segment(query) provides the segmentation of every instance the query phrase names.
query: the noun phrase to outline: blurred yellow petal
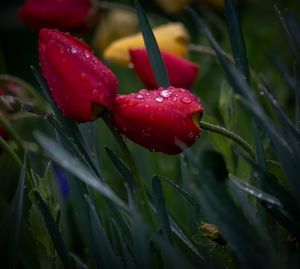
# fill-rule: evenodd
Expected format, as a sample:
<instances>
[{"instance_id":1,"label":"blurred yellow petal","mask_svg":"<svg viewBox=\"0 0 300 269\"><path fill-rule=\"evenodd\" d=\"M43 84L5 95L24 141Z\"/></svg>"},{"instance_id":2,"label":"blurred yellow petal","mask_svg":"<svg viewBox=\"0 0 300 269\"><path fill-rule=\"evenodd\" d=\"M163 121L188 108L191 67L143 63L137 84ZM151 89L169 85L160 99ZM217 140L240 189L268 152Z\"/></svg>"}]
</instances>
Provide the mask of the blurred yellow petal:
<instances>
[{"instance_id":1,"label":"blurred yellow petal","mask_svg":"<svg viewBox=\"0 0 300 269\"><path fill-rule=\"evenodd\" d=\"M134 13L124 10L118 9L114 9L106 14L101 20L95 32L92 43L96 51L100 53L112 42L117 39L139 32L139 26L137 17Z\"/></svg>"},{"instance_id":2,"label":"blurred yellow petal","mask_svg":"<svg viewBox=\"0 0 300 269\"><path fill-rule=\"evenodd\" d=\"M184 6L185 5L190 4L196 1L194 0L155 0L155 3L156 1L158 5L168 13L171 14L175 14L179 13L183 10Z\"/></svg>"},{"instance_id":3,"label":"blurred yellow petal","mask_svg":"<svg viewBox=\"0 0 300 269\"><path fill-rule=\"evenodd\" d=\"M183 24L179 23L169 23L155 28L154 27L153 31L159 47L160 49L173 54L180 56L186 55L187 51L187 46L189 42L189 36L187 31ZM104 59L120 64L124 66L128 66L130 59L129 53L129 49L139 49L145 47L143 38L141 33L133 35L114 41L110 46L106 48L103 54Z\"/></svg>"}]
</instances>

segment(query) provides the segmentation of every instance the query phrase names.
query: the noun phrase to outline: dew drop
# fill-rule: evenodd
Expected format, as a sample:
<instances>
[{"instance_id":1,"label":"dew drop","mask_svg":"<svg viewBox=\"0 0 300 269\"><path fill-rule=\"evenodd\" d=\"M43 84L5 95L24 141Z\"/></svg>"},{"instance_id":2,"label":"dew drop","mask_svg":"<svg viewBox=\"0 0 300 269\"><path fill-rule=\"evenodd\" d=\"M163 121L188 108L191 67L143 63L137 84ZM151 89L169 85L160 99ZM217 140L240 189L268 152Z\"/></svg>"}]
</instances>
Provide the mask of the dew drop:
<instances>
[{"instance_id":1,"label":"dew drop","mask_svg":"<svg viewBox=\"0 0 300 269\"><path fill-rule=\"evenodd\" d=\"M181 102L185 104L189 104L193 101L191 99L187 97L182 97L184 98L180 99Z\"/></svg>"},{"instance_id":2,"label":"dew drop","mask_svg":"<svg viewBox=\"0 0 300 269\"><path fill-rule=\"evenodd\" d=\"M135 98L139 99L143 99L144 98L143 95L139 94L138 95L137 94Z\"/></svg>"},{"instance_id":3,"label":"dew drop","mask_svg":"<svg viewBox=\"0 0 300 269\"><path fill-rule=\"evenodd\" d=\"M71 52L72 54L76 54L77 52L77 48L73 47L71 47Z\"/></svg>"},{"instance_id":4,"label":"dew drop","mask_svg":"<svg viewBox=\"0 0 300 269\"><path fill-rule=\"evenodd\" d=\"M155 100L158 102L163 102L164 100L165 99L161 97L157 97Z\"/></svg>"},{"instance_id":5,"label":"dew drop","mask_svg":"<svg viewBox=\"0 0 300 269\"><path fill-rule=\"evenodd\" d=\"M99 91L98 93L97 89L93 89L92 94L92 95L94 98L98 98L99 96Z\"/></svg>"},{"instance_id":6,"label":"dew drop","mask_svg":"<svg viewBox=\"0 0 300 269\"><path fill-rule=\"evenodd\" d=\"M131 70L132 69L134 68L134 64L133 63L129 63L128 66Z\"/></svg>"},{"instance_id":7,"label":"dew drop","mask_svg":"<svg viewBox=\"0 0 300 269\"><path fill-rule=\"evenodd\" d=\"M147 104L146 103L145 108L149 108L149 105Z\"/></svg>"},{"instance_id":8,"label":"dew drop","mask_svg":"<svg viewBox=\"0 0 300 269\"><path fill-rule=\"evenodd\" d=\"M137 101L133 99L128 99L126 103L127 103L128 106L135 106L137 103Z\"/></svg>"},{"instance_id":9,"label":"dew drop","mask_svg":"<svg viewBox=\"0 0 300 269\"><path fill-rule=\"evenodd\" d=\"M149 92L145 89L143 89L138 92L138 93L144 95L142 94L147 94Z\"/></svg>"},{"instance_id":10,"label":"dew drop","mask_svg":"<svg viewBox=\"0 0 300 269\"><path fill-rule=\"evenodd\" d=\"M84 51L84 55L87 59L91 57L91 55L88 51Z\"/></svg>"},{"instance_id":11,"label":"dew drop","mask_svg":"<svg viewBox=\"0 0 300 269\"><path fill-rule=\"evenodd\" d=\"M172 91L168 90L163 90L162 92L161 90L160 96L167 98L171 96L172 95Z\"/></svg>"}]
</instances>

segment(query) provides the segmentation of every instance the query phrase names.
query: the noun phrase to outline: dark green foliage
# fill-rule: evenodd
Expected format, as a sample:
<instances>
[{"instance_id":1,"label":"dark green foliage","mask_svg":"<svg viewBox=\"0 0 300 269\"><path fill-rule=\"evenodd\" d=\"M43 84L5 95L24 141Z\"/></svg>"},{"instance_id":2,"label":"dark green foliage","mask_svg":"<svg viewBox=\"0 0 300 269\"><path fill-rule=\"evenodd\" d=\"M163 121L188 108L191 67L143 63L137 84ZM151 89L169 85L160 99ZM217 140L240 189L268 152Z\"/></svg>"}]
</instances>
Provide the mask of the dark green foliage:
<instances>
[{"instance_id":1,"label":"dark green foliage","mask_svg":"<svg viewBox=\"0 0 300 269\"><path fill-rule=\"evenodd\" d=\"M199 13L198 5L187 7L180 17L193 32L192 40L202 45L210 43L213 51L209 53L218 59L218 65L214 60L191 55L191 59L201 62L200 69L211 81L205 85L206 78L201 77L193 90L201 97L206 94L197 90L202 82L215 99L212 106L205 104L205 120L212 124L223 123L224 127L242 136L246 133L255 156L249 156L226 137L203 131L197 143L178 157L149 152L130 142L119 145L101 119L94 122L80 125L63 116L53 100L47 84L37 70L33 70L45 99L52 109L52 114L41 113L43 118L35 116L34 134L25 138L24 124L10 129L20 135L13 135L10 142L0 141L4 151L0 157L1 180L0 195L1 229L4 236L0 240L1 253L7 254L9 262L3 261L1 267L22 268L149 268L300 268L299 246L300 242L300 160L299 105L300 25L297 13L287 10L283 15L277 7L274 11L283 30L278 29L276 39L285 39L293 60L282 59L281 55L268 48L267 56L272 66L267 68L279 71L286 86L286 100L275 91L278 73L257 76L252 65L252 54L247 55L248 40L257 44L260 40L251 40L243 30L243 20L232 0L225 0L225 14L229 40L217 30L225 27L217 14ZM169 81L165 67L147 17L155 21L156 17L150 14L146 17L140 1L134 0L135 7L155 78L159 86L168 87ZM50 165L53 161L66 171L70 193L66 198L60 197L57 182ZM136 183L140 177L149 205L149 213ZM24 152L16 150L20 142L18 137L22 137ZM128 90L133 92L130 72L128 72ZM14 180L14 165L21 171ZM232 50L232 57L226 57L224 51ZM119 152L127 146L130 153ZM218 88L209 87L218 81ZM153 5L150 11L155 11L157 7Z\"/></svg>"}]
</instances>

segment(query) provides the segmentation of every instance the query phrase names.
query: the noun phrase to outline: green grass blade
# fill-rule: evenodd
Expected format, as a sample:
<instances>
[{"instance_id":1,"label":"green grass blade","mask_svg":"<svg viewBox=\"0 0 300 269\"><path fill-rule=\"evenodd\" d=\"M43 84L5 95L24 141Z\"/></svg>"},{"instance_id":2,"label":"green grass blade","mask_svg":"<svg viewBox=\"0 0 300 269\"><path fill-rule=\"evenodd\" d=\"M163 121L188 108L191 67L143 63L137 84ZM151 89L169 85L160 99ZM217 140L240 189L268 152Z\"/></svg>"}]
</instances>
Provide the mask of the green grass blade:
<instances>
[{"instance_id":1,"label":"green grass blade","mask_svg":"<svg viewBox=\"0 0 300 269\"><path fill-rule=\"evenodd\" d=\"M293 12L289 10L287 10L285 14L286 16L286 20L289 27L291 33L295 41L298 46L299 49L300 47L300 23L297 19Z\"/></svg>"},{"instance_id":2,"label":"green grass blade","mask_svg":"<svg viewBox=\"0 0 300 269\"><path fill-rule=\"evenodd\" d=\"M270 204L278 207L282 207L282 205L280 201L275 197L253 186L248 183L241 180L235 176L234 175L230 175L231 182L241 190L255 197L260 200L264 201Z\"/></svg>"},{"instance_id":3,"label":"green grass blade","mask_svg":"<svg viewBox=\"0 0 300 269\"><path fill-rule=\"evenodd\" d=\"M166 262L170 267L171 268L175 268L179 269L184 268L196 268L182 255L183 254L174 248L170 243L170 242L165 240L149 227L145 224L144 225L145 229L146 228L147 233L149 233L153 241L157 244L160 249L162 257L163 257Z\"/></svg>"},{"instance_id":4,"label":"green grass blade","mask_svg":"<svg viewBox=\"0 0 300 269\"><path fill-rule=\"evenodd\" d=\"M276 14L283 28L285 34L287 38L289 44L295 56L299 63L300 63L300 55L295 45L292 37L289 30L284 18L281 12L277 7L275 4L275 8Z\"/></svg>"},{"instance_id":5,"label":"green grass blade","mask_svg":"<svg viewBox=\"0 0 300 269\"><path fill-rule=\"evenodd\" d=\"M278 57L269 52L267 52L266 55L269 60L279 72L280 74L284 79L292 90L296 92L294 93L298 93L295 90L295 86L296 82L290 75L287 69L283 64L278 58Z\"/></svg>"},{"instance_id":6,"label":"green grass blade","mask_svg":"<svg viewBox=\"0 0 300 269\"><path fill-rule=\"evenodd\" d=\"M69 256L67 251L63 240L58 230L55 222L47 206L43 200L38 192L34 193L37 204L42 215L46 226L49 233L57 251L65 268L72 268L69 258Z\"/></svg>"},{"instance_id":7,"label":"green grass blade","mask_svg":"<svg viewBox=\"0 0 300 269\"><path fill-rule=\"evenodd\" d=\"M94 242L94 246L96 251L98 255L98 259L103 261L102 262L97 264L99 266L97 267L110 268L121 268L121 264L120 261L115 254L102 226L95 208L93 204L91 202L89 203L90 207L90 211L91 219L90 217L91 225L91 230Z\"/></svg>"},{"instance_id":8,"label":"green grass blade","mask_svg":"<svg viewBox=\"0 0 300 269\"><path fill-rule=\"evenodd\" d=\"M231 71L232 67L234 67L232 63L224 56L224 53L219 45L209 30L204 22L195 11L195 10L190 7L186 7L186 9L191 16L195 23L196 23L200 30L208 39L217 56L217 57L221 64L226 75L228 80L233 88L235 92L243 96L244 96L244 93L240 90L239 86L236 82L235 78ZM247 89L251 90L249 88L249 87ZM239 75L242 76L242 74Z\"/></svg>"},{"instance_id":9,"label":"green grass blade","mask_svg":"<svg viewBox=\"0 0 300 269\"><path fill-rule=\"evenodd\" d=\"M50 156L57 163L68 171L73 174L87 184L92 187L105 197L106 197L115 203L122 208L126 208L126 206L122 200L112 192L112 190L106 185L98 180L98 178L92 173L80 162L71 156L65 149L52 139L49 138L39 133L36 133L35 136L39 143L42 147Z\"/></svg>"},{"instance_id":10,"label":"green grass blade","mask_svg":"<svg viewBox=\"0 0 300 269\"><path fill-rule=\"evenodd\" d=\"M300 240L300 228L299 223L296 223L296 222L285 215L279 210L277 208L271 207L266 207L267 210L272 214L274 218L276 218L281 225L294 236L299 240Z\"/></svg>"},{"instance_id":11,"label":"green grass blade","mask_svg":"<svg viewBox=\"0 0 300 269\"><path fill-rule=\"evenodd\" d=\"M166 204L161 184L159 178L155 175L152 180L152 189L155 207L159 218L163 233L164 237L170 242L172 242L172 234L170 226L170 222Z\"/></svg>"},{"instance_id":12,"label":"green grass blade","mask_svg":"<svg viewBox=\"0 0 300 269\"><path fill-rule=\"evenodd\" d=\"M27 166L27 162L26 157L24 160L22 169L20 175L18 185L12 204L12 222L10 228L10 236L11 234L9 245L9 254L10 268L17 268L18 256L19 245L20 237L21 224L23 208L24 189L24 185Z\"/></svg>"},{"instance_id":13,"label":"green grass blade","mask_svg":"<svg viewBox=\"0 0 300 269\"><path fill-rule=\"evenodd\" d=\"M129 252L128 247L125 242L121 233L120 229L119 229L117 224L113 219L113 222L114 226L117 231L120 244L121 250L123 255L125 266L126 268L131 269L136 269L136 266L132 257L130 253Z\"/></svg>"},{"instance_id":14,"label":"green grass blade","mask_svg":"<svg viewBox=\"0 0 300 269\"><path fill-rule=\"evenodd\" d=\"M109 157L116 167L117 169L120 173L127 181L127 182L132 189L136 191L137 191L137 187L134 180L133 176L131 172L123 163L113 151L112 151L107 147L105 147L105 149Z\"/></svg>"},{"instance_id":15,"label":"green grass blade","mask_svg":"<svg viewBox=\"0 0 300 269\"><path fill-rule=\"evenodd\" d=\"M177 190L191 205L195 206L197 203L190 193L187 192L178 185L174 183L174 182L163 176L160 176L160 178L167 182Z\"/></svg>"},{"instance_id":16,"label":"green grass blade","mask_svg":"<svg viewBox=\"0 0 300 269\"><path fill-rule=\"evenodd\" d=\"M56 268L55 253L55 247L54 244L51 252L51 268L54 269ZM58 231L59 229L59 225L61 217L61 213L60 209L57 213L57 214L55 222L57 229Z\"/></svg>"},{"instance_id":17,"label":"green grass blade","mask_svg":"<svg viewBox=\"0 0 300 269\"><path fill-rule=\"evenodd\" d=\"M143 35L144 40L148 55L152 68L158 87L162 87L166 88L170 86L170 84L168 76L163 59L162 59L160 51L154 36L151 28L147 19L145 15L142 7L139 1L140 0L134 0L141 30Z\"/></svg>"},{"instance_id":18,"label":"green grass blade","mask_svg":"<svg viewBox=\"0 0 300 269\"><path fill-rule=\"evenodd\" d=\"M225 0L225 13L227 22L227 26L229 34L233 56L235 60L237 68L238 68L245 77L249 85L251 85L251 81L249 69L248 60L244 38L241 28L238 16L236 11L232 0Z\"/></svg>"}]
</instances>

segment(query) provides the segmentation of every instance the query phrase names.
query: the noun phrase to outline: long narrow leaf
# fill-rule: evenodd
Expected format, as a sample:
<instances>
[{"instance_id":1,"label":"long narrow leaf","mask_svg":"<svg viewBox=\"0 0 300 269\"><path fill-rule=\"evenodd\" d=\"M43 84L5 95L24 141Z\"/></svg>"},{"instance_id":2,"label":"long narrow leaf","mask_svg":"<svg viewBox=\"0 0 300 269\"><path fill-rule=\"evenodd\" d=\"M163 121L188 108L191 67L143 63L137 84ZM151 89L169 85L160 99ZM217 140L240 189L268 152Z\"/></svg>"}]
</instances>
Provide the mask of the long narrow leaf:
<instances>
[{"instance_id":1,"label":"long narrow leaf","mask_svg":"<svg viewBox=\"0 0 300 269\"><path fill-rule=\"evenodd\" d=\"M243 35L240 24L239 19L237 14L232 0L225 0L225 13L227 22L227 26L229 34L232 49L234 60L235 58L236 65L237 67L245 77L249 85L251 84L250 74L249 70L247 53L246 52L246 48Z\"/></svg>"},{"instance_id":2,"label":"long narrow leaf","mask_svg":"<svg viewBox=\"0 0 300 269\"><path fill-rule=\"evenodd\" d=\"M112 161L122 176L126 179L128 183L131 187L133 189L136 191L137 191L137 187L133 178L132 172L127 168L114 152L112 151L107 147L105 147L105 149L109 157Z\"/></svg>"},{"instance_id":3,"label":"long narrow leaf","mask_svg":"<svg viewBox=\"0 0 300 269\"><path fill-rule=\"evenodd\" d=\"M75 175L84 182L95 189L104 196L111 200L121 207L126 208L126 206L123 201L114 194L108 186L101 182L80 162L74 158L64 149L55 141L39 133L36 133L35 136L39 143L47 152L51 157L51 158L64 168L71 173Z\"/></svg>"},{"instance_id":4,"label":"long narrow leaf","mask_svg":"<svg viewBox=\"0 0 300 269\"><path fill-rule=\"evenodd\" d=\"M289 44L291 48L299 63L300 63L300 55L294 43L294 42L284 18L281 12L277 7L275 4L275 9L277 17L278 17L281 24L285 33Z\"/></svg>"},{"instance_id":5,"label":"long narrow leaf","mask_svg":"<svg viewBox=\"0 0 300 269\"><path fill-rule=\"evenodd\" d=\"M294 39L298 46L299 49L300 47L300 23L297 19L293 12L289 10L287 10L286 13L286 20L289 27L291 33Z\"/></svg>"},{"instance_id":6,"label":"long narrow leaf","mask_svg":"<svg viewBox=\"0 0 300 269\"><path fill-rule=\"evenodd\" d=\"M17 188L12 205L12 209L11 209L13 214L12 219L12 224L10 228L10 234L11 236L9 244L9 252L10 268L16 268L17 266L18 258L18 254L20 235L21 224L23 207L24 188L24 184L27 166L27 162L25 158L19 179L18 187Z\"/></svg>"},{"instance_id":7,"label":"long narrow leaf","mask_svg":"<svg viewBox=\"0 0 300 269\"><path fill-rule=\"evenodd\" d=\"M244 182L235 176L234 175L230 175L231 182L233 182L233 184L243 191L255 197L260 200L264 201L270 204L278 207L282 207L282 205L280 201L275 197L253 186L246 182Z\"/></svg>"},{"instance_id":8,"label":"long narrow leaf","mask_svg":"<svg viewBox=\"0 0 300 269\"><path fill-rule=\"evenodd\" d=\"M35 192L35 198L38 205L40 211L42 215L46 226L50 236L54 243L56 249L58 253L65 268L72 268L69 258L68 252L67 251L63 240L58 230L55 222L47 206L43 200L38 192Z\"/></svg>"},{"instance_id":9,"label":"long narrow leaf","mask_svg":"<svg viewBox=\"0 0 300 269\"><path fill-rule=\"evenodd\" d=\"M158 87L162 87L166 88L170 86L168 75L165 67L164 62L161 56L160 51L154 36L151 28L147 19L145 15L142 7L139 1L140 0L134 0L140 25L147 51L148 55L152 68Z\"/></svg>"},{"instance_id":10,"label":"long narrow leaf","mask_svg":"<svg viewBox=\"0 0 300 269\"><path fill-rule=\"evenodd\" d=\"M119 260L114 252L101 224L95 208L92 204L93 203L89 203L90 207L91 223L92 233L94 241L94 246L96 251L101 258L103 262L102 264L98 264L99 267L108 268L121 268L121 264Z\"/></svg>"},{"instance_id":11,"label":"long narrow leaf","mask_svg":"<svg viewBox=\"0 0 300 269\"><path fill-rule=\"evenodd\" d=\"M164 196L161 184L159 178L155 175L152 180L152 188L154 200L155 205L160 222L162 227L163 233L166 239L170 242L172 242L172 235L170 226L170 222L168 213Z\"/></svg>"}]
</instances>

